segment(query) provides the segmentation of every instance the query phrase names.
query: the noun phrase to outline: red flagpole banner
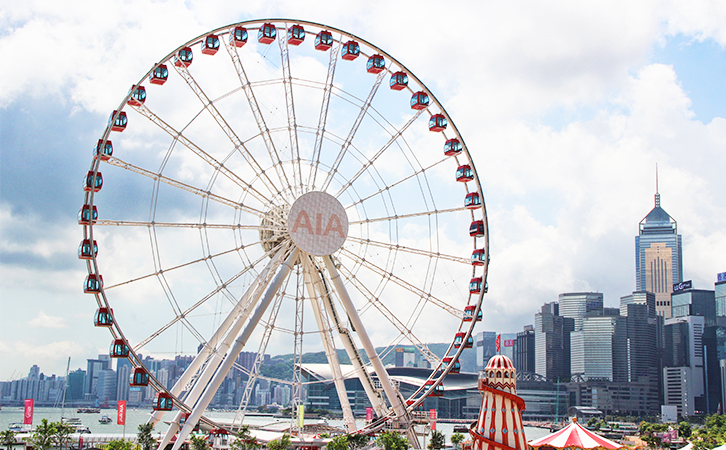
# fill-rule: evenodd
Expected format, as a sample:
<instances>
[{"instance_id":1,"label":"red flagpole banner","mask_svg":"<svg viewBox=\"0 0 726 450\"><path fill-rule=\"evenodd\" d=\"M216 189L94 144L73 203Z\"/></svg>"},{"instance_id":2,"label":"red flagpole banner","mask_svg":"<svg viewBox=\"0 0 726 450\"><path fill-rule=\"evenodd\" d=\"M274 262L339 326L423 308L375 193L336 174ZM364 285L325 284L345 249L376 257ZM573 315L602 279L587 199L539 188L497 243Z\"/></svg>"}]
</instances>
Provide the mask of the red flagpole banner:
<instances>
[{"instance_id":1,"label":"red flagpole banner","mask_svg":"<svg viewBox=\"0 0 726 450\"><path fill-rule=\"evenodd\" d=\"M498 334L496 338L496 352L498 353L500 352L501 342L501 334Z\"/></svg>"},{"instance_id":2,"label":"red flagpole banner","mask_svg":"<svg viewBox=\"0 0 726 450\"><path fill-rule=\"evenodd\" d=\"M372 407L367 407L366 410L366 419L367 421L371 421L373 418L373 411Z\"/></svg>"},{"instance_id":3,"label":"red flagpole banner","mask_svg":"<svg viewBox=\"0 0 726 450\"><path fill-rule=\"evenodd\" d=\"M117 414L117 424L121 425L125 425L126 411L126 401L118 401Z\"/></svg>"},{"instance_id":4,"label":"red flagpole banner","mask_svg":"<svg viewBox=\"0 0 726 450\"><path fill-rule=\"evenodd\" d=\"M25 399L24 404L24 424L32 425L33 421L34 403L34 399Z\"/></svg>"},{"instance_id":5,"label":"red flagpole banner","mask_svg":"<svg viewBox=\"0 0 726 450\"><path fill-rule=\"evenodd\" d=\"M430 421L431 425L431 430L436 430L437 410L435 409L430 409L429 414Z\"/></svg>"}]
</instances>

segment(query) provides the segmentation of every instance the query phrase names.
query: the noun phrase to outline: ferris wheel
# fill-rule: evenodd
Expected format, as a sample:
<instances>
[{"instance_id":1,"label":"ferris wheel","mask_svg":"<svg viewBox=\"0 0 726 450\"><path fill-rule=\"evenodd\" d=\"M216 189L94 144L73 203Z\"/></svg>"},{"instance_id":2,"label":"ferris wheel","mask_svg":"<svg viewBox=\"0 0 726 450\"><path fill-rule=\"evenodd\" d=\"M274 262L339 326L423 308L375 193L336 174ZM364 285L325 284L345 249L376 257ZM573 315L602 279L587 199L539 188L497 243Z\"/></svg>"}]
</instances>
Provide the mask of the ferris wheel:
<instances>
[{"instance_id":1,"label":"ferris wheel","mask_svg":"<svg viewBox=\"0 0 726 450\"><path fill-rule=\"evenodd\" d=\"M96 145L83 185L85 196L78 218L84 232L78 255L88 266L83 292L94 295L97 303L94 325L111 330L111 356L131 361L130 385L155 389L153 421L174 408L178 409L160 449L179 431L179 445L199 421L215 425L205 414L224 379L239 370L247 380L236 421L242 423L265 353L294 353L293 380L274 380L291 386L293 406L300 401L304 382L301 372L303 352L324 352L349 433L357 428L343 380L350 375L359 379L378 420L405 421L427 396L442 394L446 374L459 371L458 357L471 343L475 323L481 320L489 260L487 217L479 179L471 155L448 114L430 90L408 69L379 47L340 29L315 23L280 19L247 21L212 30L179 46L150 69L131 89L114 112ZM431 365L431 376L416 392L404 398L383 365L401 345L413 346ZM144 356L164 357L190 354L192 362L172 386L146 365ZM252 368L242 368L235 360L242 350L257 353ZM451 343L442 359L427 347L431 342ZM342 364L338 349L350 360Z\"/></svg>"}]
</instances>

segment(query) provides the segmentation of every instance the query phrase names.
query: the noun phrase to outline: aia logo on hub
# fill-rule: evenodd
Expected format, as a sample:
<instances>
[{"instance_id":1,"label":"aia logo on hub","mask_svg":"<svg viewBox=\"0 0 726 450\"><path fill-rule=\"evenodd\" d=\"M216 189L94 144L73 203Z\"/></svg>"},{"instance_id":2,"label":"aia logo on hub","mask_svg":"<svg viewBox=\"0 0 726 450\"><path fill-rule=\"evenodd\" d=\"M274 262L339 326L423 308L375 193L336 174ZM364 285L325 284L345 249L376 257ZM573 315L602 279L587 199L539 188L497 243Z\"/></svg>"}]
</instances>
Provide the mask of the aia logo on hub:
<instances>
[{"instance_id":1,"label":"aia logo on hub","mask_svg":"<svg viewBox=\"0 0 726 450\"><path fill-rule=\"evenodd\" d=\"M309 254L319 256L329 255L338 250L344 244L348 231L348 220L346 212L338 200L326 193L317 191L305 193L293 203L288 216L288 225L290 234L293 241L300 249Z\"/></svg>"}]
</instances>

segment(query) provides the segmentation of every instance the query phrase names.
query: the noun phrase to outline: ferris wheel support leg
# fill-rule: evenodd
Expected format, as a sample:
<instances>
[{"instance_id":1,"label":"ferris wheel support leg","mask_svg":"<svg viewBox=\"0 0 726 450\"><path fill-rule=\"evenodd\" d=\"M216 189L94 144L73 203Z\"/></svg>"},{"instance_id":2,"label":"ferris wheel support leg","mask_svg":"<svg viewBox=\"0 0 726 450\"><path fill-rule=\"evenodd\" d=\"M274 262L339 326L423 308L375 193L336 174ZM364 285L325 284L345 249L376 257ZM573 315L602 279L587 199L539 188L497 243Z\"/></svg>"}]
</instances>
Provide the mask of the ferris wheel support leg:
<instances>
[{"instance_id":1,"label":"ferris wheel support leg","mask_svg":"<svg viewBox=\"0 0 726 450\"><path fill-rule=\"evenodd\" d=\"M328 321L323 315L320 305L320 296L315 290L313 283L313 273L315 269L309 258L305 258L304 271L305 283L311 302L318 327L325 350L328 363L333 373L333 379L343 413L344 421L347 430L350 434L356 430L356 424L348 398L341 370L339 361Z\"/></svg>"},{"instance_id":2,"label":"ferris wheel support leg","mask_svg":"<svg viewBox=\"0 0 726 450\"><path fill-rule=\"evenodd\" d=\"M193 368L191 364L184 373L187 377L182 376L172 389L173 395L179 395L173 391L178 388L180 393L200 367L203 362L208 359L208 363L201 374L195 381L194 385L184 400L186 404L193 405L198 399L222 360L218 355L224 355L249 315L252 307L258 300L269 281L270 275L280 265L280 261L288 246L284 246L277 253L247 290L225 320L192 363L199 361L198 365ZM164 449L170 443L173 436L178 432L182 412L180 411L176 415L157 448ZM161 411L156 411L152 417L152 419ZM212 355L212 349L216 351Z\"/></svg>"},{"instance_id":3,"label":"ferris wheel support leg","mask_svg":"<svg viewBox=\"0 0 726 450\"><path fill-rule=\"evenodd\" d=\"M406 411L400 397L397 393L366 331L355 307L330 256L324 256L324 261L334 286L353 326L360 339L364 349L380 381L384 391L394 411L396 417L401 418L406 417Z\"/></svg>"},{"instance_id":4,"label":"ferris wheel support leg","mask_svg":"<svg viewBox=\"0 0 726 450\"><path fill-rule=\"evenodd\" d=\"M203 393L191 412L174 445L172 450L179 450L181 446L189 435L209 404L242 350L278 291L289 274L299 254L299 250L294 247L265 293L259 304L240 335L234 343Z\"/></svg>"}]
</instances>

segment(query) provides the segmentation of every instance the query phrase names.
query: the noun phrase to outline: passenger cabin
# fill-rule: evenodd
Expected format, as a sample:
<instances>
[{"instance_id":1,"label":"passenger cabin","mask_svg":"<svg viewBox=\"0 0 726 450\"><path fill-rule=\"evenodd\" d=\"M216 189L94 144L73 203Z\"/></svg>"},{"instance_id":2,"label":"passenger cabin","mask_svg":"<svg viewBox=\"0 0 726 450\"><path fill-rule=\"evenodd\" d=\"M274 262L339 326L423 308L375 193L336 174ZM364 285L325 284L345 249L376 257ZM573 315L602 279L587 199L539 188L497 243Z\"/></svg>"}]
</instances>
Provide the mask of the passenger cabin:
<instances>
[{"instance_id":1,"label":"passenger cabin","mask_svg":"<svg viewBox=\"0 0 726 450\"><path fill-rule=\"evenodd\" d=\"M129 384L131 386L141 387L142 386L148 386L149 382L149 375L147 371L143 368L134 368L130 375Z\"/></svg>"},{"instance_id":2,"label":"passenger cabin","mask_svg":"<svg viewBox=\"0 0 726 450\"><path fill-rule=\"evenodd\" d=\"M90 205L83 205L78 214L78 223L81 225L88 225L92 223L95 223L98 217L97 207L95 205L91 207Z\"/></svg>"},{"instance_id":3,"label":"passenger cabin","mask_svg":"<svg viewBox=\"0 0 726 450\"><path fill-rule=\"evenodd\" d=\"M444 154L447 156L451 156L459 154L463 150L463 146L459 140L454 138L447 140L444 146Z\"/></svg>"},{"instance_id":4,"label":"passenger cabin","mask_svg":"<svg viewBox=\"0 0 726 450\"><path fill-rule=\"evenodd\" d=\"M434 380L427 380L424 385L424 391L427 396L432 397L441 397L444 393L444 389L443 384L440 383L438 386L434 387Z\"/></svg>"},{"instance_id":5,"label":"passenger cabin","mask_svg":"<svg viewBox=\"0 0 726 450\"><path fill-rule=\"evenodd\" d=\"M173 407L173 401L172 397L168 394L164 392L160 392L155 395L152 405L154 411L171 411Z\"/></svg>"},{"instance_id":6,"label":"passenger cabin","mask_svg":"<svg viewBox=\"0 0 726 450\"><path fill-rule=\"evenodd\" d=\"M392 74L389 83L390 89L399 91L405 89L408 83L408 77L406 73L401 71L399 71Z\"/></svg>"},{"instance_id":7,"label":"passenger cabin","mask_svg":"<svg viewBox=\"0 0 726 450\"><path fill-rule=\"evenodd\" d=\"M429 131L436 132L441 132L447 128L447 120L443 114L435 114L431 116L428 125Z\"/></svg>"},{"instance_id":8,"label":"passenger cabin","mask_svg":"<svg viewBox=\"0 0 726 450\"><path fill-rule=\"evenodd\" d=\"M146 89L142 86L133 85L131 88L130 93L131 94L127 102L130 106L140 106L145 102L146 98Z\"/></svg>"},{"instance_id":9,"label":"passenger cabin","mask_svg":"<svg viewBox=\"0 0 726 450\"><path fill-rule=\"evenodd\" d=\"M483 281L482 277L476 277L471 279L469 289L470 294L480 294L482 290L482 285ZM488 283L485 283L483 287L483 292L486 293L488 292Z\"/></svg>"},{"instance_id":10,"label":"passenger cabin","mask_svg":"<svg viewBox=\"0 0 726 450\"><path fill-rule=\"evenodd\" d=\"M123 111L118 111L114 110L109 120L109 124L111 124L111 131L122 132L126 128L127 124L127 114Z\"/></svg>"},{"instance_id":11,"label":"passenger cabin","mask_svg":"<svg viewBox=\"0 0 726 450\"><path fill-rule=\"evenodd\" d=\"M186 423L190 415L190 413L183 413L180 418L179 421L179 425L183 427ZM198 432L200 428L198 420L192 431L194 432Z\"/></svg>"},{"instance_id":12,"label":"passenger cabin","mask_svg":"<svg viewBox=\"0 0 726 450\"><path fill-rule=\"evenodd\" d=\"M258 31L258 42L265 44L270 44L275 40L276 36L276 28L273 24L269 23L264 23Z\"/></svg>"},{"instance_id":13,"label":"passenger cabin","mask_svg":"<svg viewBox=\"0 0 726 450\"><path fill-rule=\"evenodd\" d=\"M473 192L466 195L464 203L465 207L472 210L481 208L481 198L477 192Z\"/></svg>"},{"instance_id":14,"label":"passenger cabin","mask_svg":"<svg viewBox=\"0 0 726 450\"><path fill-rule=\"evenodd\" d=\"M483 237L485 234L484 228L484 224L483 220L476 220L471 222L469 230L469 233L471 237Z\"/></svg>"},{"instance_id":15,"label":"passenger cabin","mask_svg":"<svg viewBox=\"0 0 726 450\"><path fill-rule=\"evenodd\" d=\"M476 249L472 252L471 259L471 264L474 266L482 266L485 264L486 260L486 254L485 249L481 248L482 249Z\"/></svg>"},{"instance_id":16,"label":"passenger cabin","mask_svg":"<svg viewBox=\"0 0 726 450\"><path fill-rule=\"evenodd\" d=\"M130 350L124 339L114 339L110 347L109 354L111 358L128 358Z\"/></svg>"},{"instance_id":17,"label":"passenger cabin","mask_svg":"<svg viewBox=\"0 0 726 450\"><path fill-rule=\"evenodd\" d=\"M472 168L468 165L462 165L457 168L456 174L456 182L467 182L472 181L474 177Z\"/></svg>"},{"instance_id":18,"label":"passenger cabin","mask_svg":"<svg viewBox=\"0 0 726 450\"><path fill-rule=\"evenodd\" d=\"M238 26L239 27L235 27L229 35L229 42L238 48L243 46L246 44L248 37L248 33L246 28Z\"/></svg>"},{"instance_id":19,"label":"passenger cabin","mask_svg":"<svg viewBox=\"0 0 726 450\"><path fill-rule=\"evenodd\" d=\"M109 327L113 325L113 314L111 309L105 307L101 307L96 310L94 317L94 327Z\"/></svg>"},{"instance_id":20,"label":"passenger cabin","mask_svg":"<svg viewBox=\"0 0 726 450\"><path fill-rule=\"evenodd\" d=\"M91 293L93 294L100 293L103 287L103 280L102 275L93 274L89 274L86 278L84 282L84 293Z\"/></svg>"},{"instance_id":21,"label":"passenger cabin","mask_svg":"<svg viewBox=\"0 0 726 450\"><path fill-rule=\"evenodd\" d=\"M202 54L208 55L212 55L216 54L219 49L220 45L220 40L216 35L212 34L205 37L201 44Z\"/></svg>"},{"instance_id":22,"label":"passenger cabin","mask_svg":"<svg viewBox=\"0 0 726 450\"><path fill-rule=\"evenodd\" d=\"M168 77L168 70L165 64L161 64L155 68L149 76L149 81L151 84L162 85L167 81Z\"/></svg>"},{"instance_id":23,"label":"passenger cabin","mask_svg":"<svg viewBox=\"0 0 726 450\"><path fill-rule=\"evenodd\" d=\"M410 101L410 105L411 109L420 110L427 108L429 104L429 95L422 91L420 91L413 94Z\"/></svg>"},{"instance_id":24,"label":"passenger cabin","mask_svg":"<svg viewBox=\"0 0 726 450\"><path fill-rule=\"evenodd\" d=\"M464 349L473 347L473 337L471 336L470 335L468 339L464 340L466 333L464 332L460 332L455 335L454 343L454 347L457 348L461 347L463 345Z\"/></svg>"},{"instance_id":25,"label":"passenger cabin","mask_svg":"<svg viewBox=\"0 0 726 450\"><path fill-rule=\"evenodd\" d=\"M83 183L83 190L87 192L94 191L92 192L97 192L101 190L103 183L102 175L101 172L97 172L89 171L86 176Z\"/></svg>"},{"instance_id":26,"label":"passenger cabin","mask_svg":"<svg viewBox=\"0 0 726 450\"><path fill-rule=\"evenodd\" d=\"M96 240L91 241L90 239L83 239L80 244L78 250L78 259L91 260L95 256L97 256L98 248Z\"/></svg>"},{"instance_id":27,"label":"passenger cabin","mask_svg":"<svg viewBox=\"0 0 726 450\"><path fill-rule=\"evenodd\" d=\"M323 51L327 51L332 47L333 43L333 39L332 34L328 31L322 30L317 34L314 42L314 46L316 50Z\"/></svg>"},{"instance_id":28,"label":"passenger cabin","mask_svg":"<svg viewBox=\"0 0 726 450\"><path fill-rule=\"evenodd\" d=\"M305 37L305 31L302 25L296 24L289 28L287 36L288 38L288 44L296 46L300 45L304 41Z\"/></svg>"},{"instance_id":29,"label":"passenger cabin","mask_svg":"<svg viewBox=\"0 0 726 450\"><path fill-rule=\"evenodd\" d=\"M461 365L458 360L454 361L452 366L452 364L453 357L445 357L443 360L443 364L447 367L451 366L449 373L452 374L460 373Z\"/></svg>"},{"instance_id":30,"label":"passenger cabin","mask_svg":"<svg viewBox=\"0 0 726 450\"><path fill-rule=\"evenodd\" d=\"M351 41L346 42L343 46L341 50L341 55L342 59L350 61L355 59L359 56L360 52L360 48L359 44L355 41L351 40Z\"/></svg>"},{"instance_id":31,"label":"passenger cabin","mask_svg":"<svg viewBox=\"0 0 726 450\"><path fill-rule=\"evenodd\" d=\"M101 160L108 160L112 156L113 152L113 147L112 142L108 140L106 142L99 138L97 145L94 149L94 153L95 157L100 157Z\"/></svg>"},{"instance_id":32,"label":"passenger cabin","mask_svg":"<svg viewBox=\"0 0 726 450\"><path fill-rule=\"evenodd\" d=\"M191 48L187 47L183 47L185 48L180 49L174 57L174 65L178 67L187 67L191 65L193 60L193 54Z\"/></svg>"},{"instance_id":33,"label":"passenger cabin","mask_svg":"<svg viewBox=\"0 0 726 450\"><path fill-rule=\"evenodd\" d=\"M474 305L470 305L466 307L465 306L464 315L464 319L462 319L466 322L469 322L473 320L474 316L474 311L476 310L476 306ZM482 321L483 316L481 308L476 316L476 321L478 322Z\"/></svg>"},{"instance_id":34,"label":"passenger cabin","mask_svg":"<svg viewBox=\"0 0 726 450\"><path fill-rule=\"evenodd\" d=\"M366 65L366 69L368 73L372 73L377 74L381 72L385 69L385 58L381 55L377 54L369 57Z\"/></svg>"}]
</instances>

